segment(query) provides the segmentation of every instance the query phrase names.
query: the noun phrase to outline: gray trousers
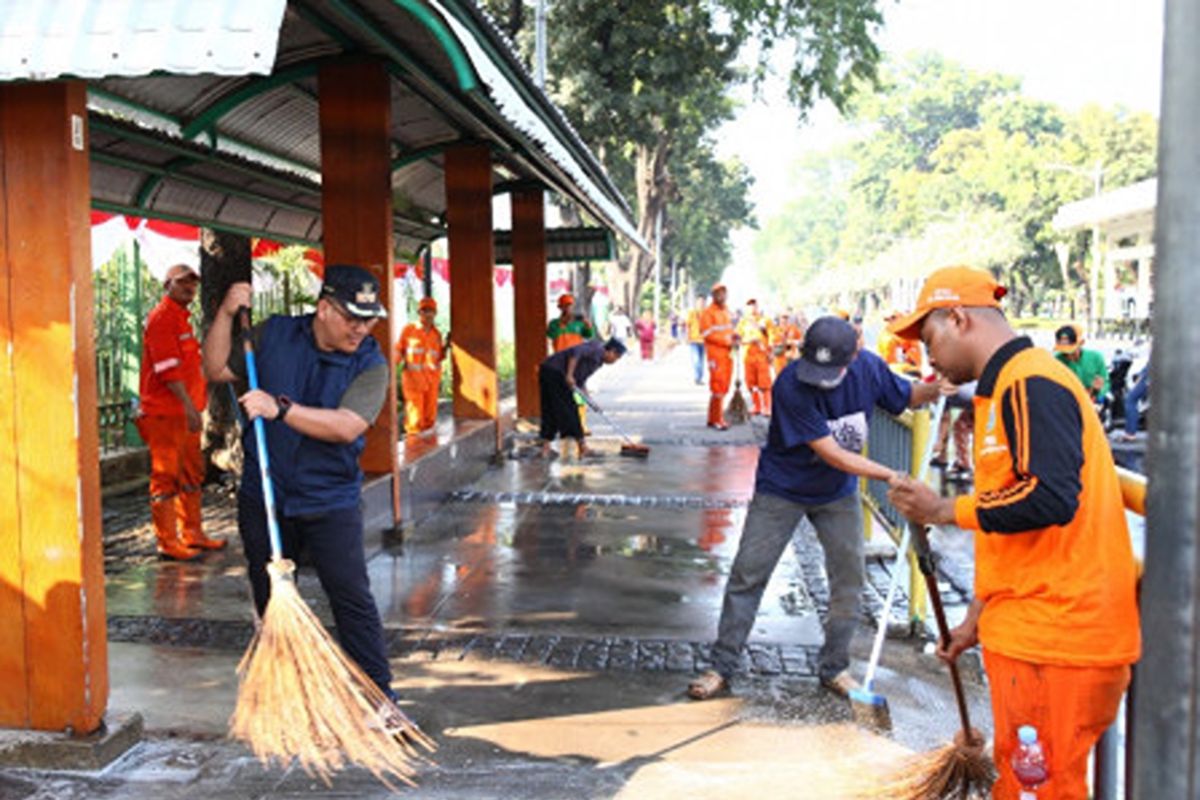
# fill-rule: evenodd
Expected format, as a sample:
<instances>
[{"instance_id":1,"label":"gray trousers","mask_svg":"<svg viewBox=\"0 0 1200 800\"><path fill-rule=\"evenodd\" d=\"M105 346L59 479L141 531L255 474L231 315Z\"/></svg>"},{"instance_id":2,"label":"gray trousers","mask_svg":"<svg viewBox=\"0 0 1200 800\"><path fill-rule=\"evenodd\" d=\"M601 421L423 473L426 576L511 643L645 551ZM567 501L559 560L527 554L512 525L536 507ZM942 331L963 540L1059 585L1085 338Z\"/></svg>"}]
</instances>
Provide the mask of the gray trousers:
<instances>
[{"instance_id":1,"label":"gray trousers","mask_svg":"<svg viewBox=\"0 0 1200 800\"><path fill-rule=\"evenodd\" d=\"M830 607L824 626L824 643L820 651L818 671L821 678L832 678L849 666L849 646L857 623L859 600L864 583L862 500L856 491L851 496L823 505L804 505L773 495L756 493L751 502L725 592L717 639L712 650L713 667L728 680L738 668L740 652L747 640L757 614L764 590L772 573L802 518L807 517L815 529L824 553L826 571L830 587Z\"/></svg>"}]
</instances>

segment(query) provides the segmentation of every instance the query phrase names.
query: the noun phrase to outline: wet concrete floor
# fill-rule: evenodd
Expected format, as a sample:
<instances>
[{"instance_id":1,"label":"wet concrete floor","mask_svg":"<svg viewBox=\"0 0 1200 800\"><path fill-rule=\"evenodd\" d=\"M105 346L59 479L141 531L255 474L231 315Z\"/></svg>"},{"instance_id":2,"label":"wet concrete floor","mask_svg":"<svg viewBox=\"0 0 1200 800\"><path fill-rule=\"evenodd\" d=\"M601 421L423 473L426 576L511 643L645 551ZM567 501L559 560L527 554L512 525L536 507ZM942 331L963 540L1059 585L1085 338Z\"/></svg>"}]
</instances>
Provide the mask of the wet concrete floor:
<instances>
[{"instance_id":1,"label":"wet concrete floor","mask_svg":"<svg viewBox=\"0 0 1200 800\"><path fill-rule=\"evenodd\" d=\"M590 417L599 459L511 460L487 473L410 533L401 549L372 544L368 552L372 586L385 621L397 682L410 712L442 744L435 764L421 771L421 797L748 797L767 790L789 797L849 797L907 752L938 744L952 734L956 720L945 674L919 641L890 642L876 687L889 698L897 730L891 739L868 735L849 724L849 708L816 686L813 668L826 592L818 545L802 530L771 578L734 697L703 703L687 702L682 689L705 664L751 489L763 419L722 434L703 427L707 389L691 385L686 352L676 351L654 366L627 360L596 375L593 395L617 423L653 448L645 462L618 456L619 440L597 415ZM329 788L293 769L263 770L242 747L222 739L236 689L234 665L250 634L252 617L239 545L186 565L155 560L142 498L106 502L112 708L144 713L149 740L101 774L0 772L0 797L372 797L387 794L368 776L350 769ZM228 493L212 490L205 499L209 533L237 539ZM863 627L854 648L864 659L886 570L872 563ZM310 569L301 573L300 590L328 623L328 606ZM979 727L989 727L985 692L972 683L970 700ZM969 561L961 538L946 547Z\"/></svg>"}]
</instances>

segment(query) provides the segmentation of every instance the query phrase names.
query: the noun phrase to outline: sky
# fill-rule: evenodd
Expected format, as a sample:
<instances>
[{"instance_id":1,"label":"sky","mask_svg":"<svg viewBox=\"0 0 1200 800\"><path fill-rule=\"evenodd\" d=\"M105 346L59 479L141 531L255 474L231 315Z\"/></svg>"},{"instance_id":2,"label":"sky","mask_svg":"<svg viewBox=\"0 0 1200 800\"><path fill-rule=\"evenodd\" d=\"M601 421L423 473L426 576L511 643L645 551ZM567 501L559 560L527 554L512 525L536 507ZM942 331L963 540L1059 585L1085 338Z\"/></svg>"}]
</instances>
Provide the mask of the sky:
<instances>
[{"instance_id":1,"label":"sky","mask_svg":"<svg viewBox=\"0 0 1200 800\"><path fill-rule=\"evenodd\" d=\"M974 69L999 71L1022 78L1024 93L1073 110L1093 102L1108 106L1120 104L1159 116L1164 0L885 0L881 47L887 55L900 56L916 50L933 50ZM841 134L837 113L826 103L811 111L809 122L802 126L786 100L782 78L771 82L757 101L743 91L741 112L717 133L721 154L738 157L748 165L756 181L751 194L760 223L782 207L791 196L791 165L807 151L828 148ZM734 266L726 273L732 289L758 293L752 270L754 230L734 233Z\"/></svg>"}]
</instances>

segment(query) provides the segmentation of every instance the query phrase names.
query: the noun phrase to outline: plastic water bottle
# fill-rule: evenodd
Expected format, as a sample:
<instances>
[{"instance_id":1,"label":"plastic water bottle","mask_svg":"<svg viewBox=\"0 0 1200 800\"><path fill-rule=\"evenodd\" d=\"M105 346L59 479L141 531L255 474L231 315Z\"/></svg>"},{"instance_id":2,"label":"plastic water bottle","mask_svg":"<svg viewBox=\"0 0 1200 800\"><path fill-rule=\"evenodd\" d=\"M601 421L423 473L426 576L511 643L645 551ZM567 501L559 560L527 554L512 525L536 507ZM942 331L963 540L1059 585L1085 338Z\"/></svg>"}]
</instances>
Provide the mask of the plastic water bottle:
<instances>
[{"instance_id":1,"label":"plastic water bottle","mask_svg":"<svg viewBox=\"0 0 1200 800\"><path fill-rule=\"evenodd\" d=\"M1036 800L1039 787L1043 785L1050 775L1045 752L1041 744L1035 727L1027 725L1018 729L1018 745L1012 756L1012 769L1021 788L1020 800Z\"/></svg>"}]
</instances>

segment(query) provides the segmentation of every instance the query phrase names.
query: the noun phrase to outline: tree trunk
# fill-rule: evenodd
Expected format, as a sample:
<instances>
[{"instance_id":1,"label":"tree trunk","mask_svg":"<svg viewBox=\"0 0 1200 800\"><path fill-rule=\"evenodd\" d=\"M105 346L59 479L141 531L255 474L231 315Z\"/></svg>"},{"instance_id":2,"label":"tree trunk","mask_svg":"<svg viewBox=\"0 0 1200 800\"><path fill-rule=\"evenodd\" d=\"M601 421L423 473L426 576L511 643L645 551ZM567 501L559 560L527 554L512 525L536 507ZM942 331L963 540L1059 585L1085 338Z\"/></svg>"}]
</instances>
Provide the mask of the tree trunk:
<instances>
[{"instance_id":1,"label":"tree trunk","mask_svg":"<svg viewBox=\"0 0 1200 800\"><path fill-rule=\"evenodd\" d=\"M201 285L202 337L206 334L230 285L236 282L252 282L251 248L249 237L204 228L201 233L200 254L202 281ZM242 461L237 409L231 387L237 392L244 388L231 384L210 384L203 442L207 480L217 479L222 473L240 474Z\"/></svg>"},{"instance_id":2,"label":"tree trunk","mask_svg":"<svg viewBox=\"0 0 1200 800\"><path fill-rule=\"evenodd\" d=\"M638 214L638 233L651 252L645 252L635 247L627 248L618 261L618 270L611 283L610 290L616 298L622 298L628 312L635 317L640 309L635 308L642 286L650 277L654 268L655 224L659 210L665 209L672 187L672 183L667 166L672 146L672 136L665 132L660 134L653 146L639 145L636 152L635 173L636 198Z\"/></svg>"}]
</instances>

